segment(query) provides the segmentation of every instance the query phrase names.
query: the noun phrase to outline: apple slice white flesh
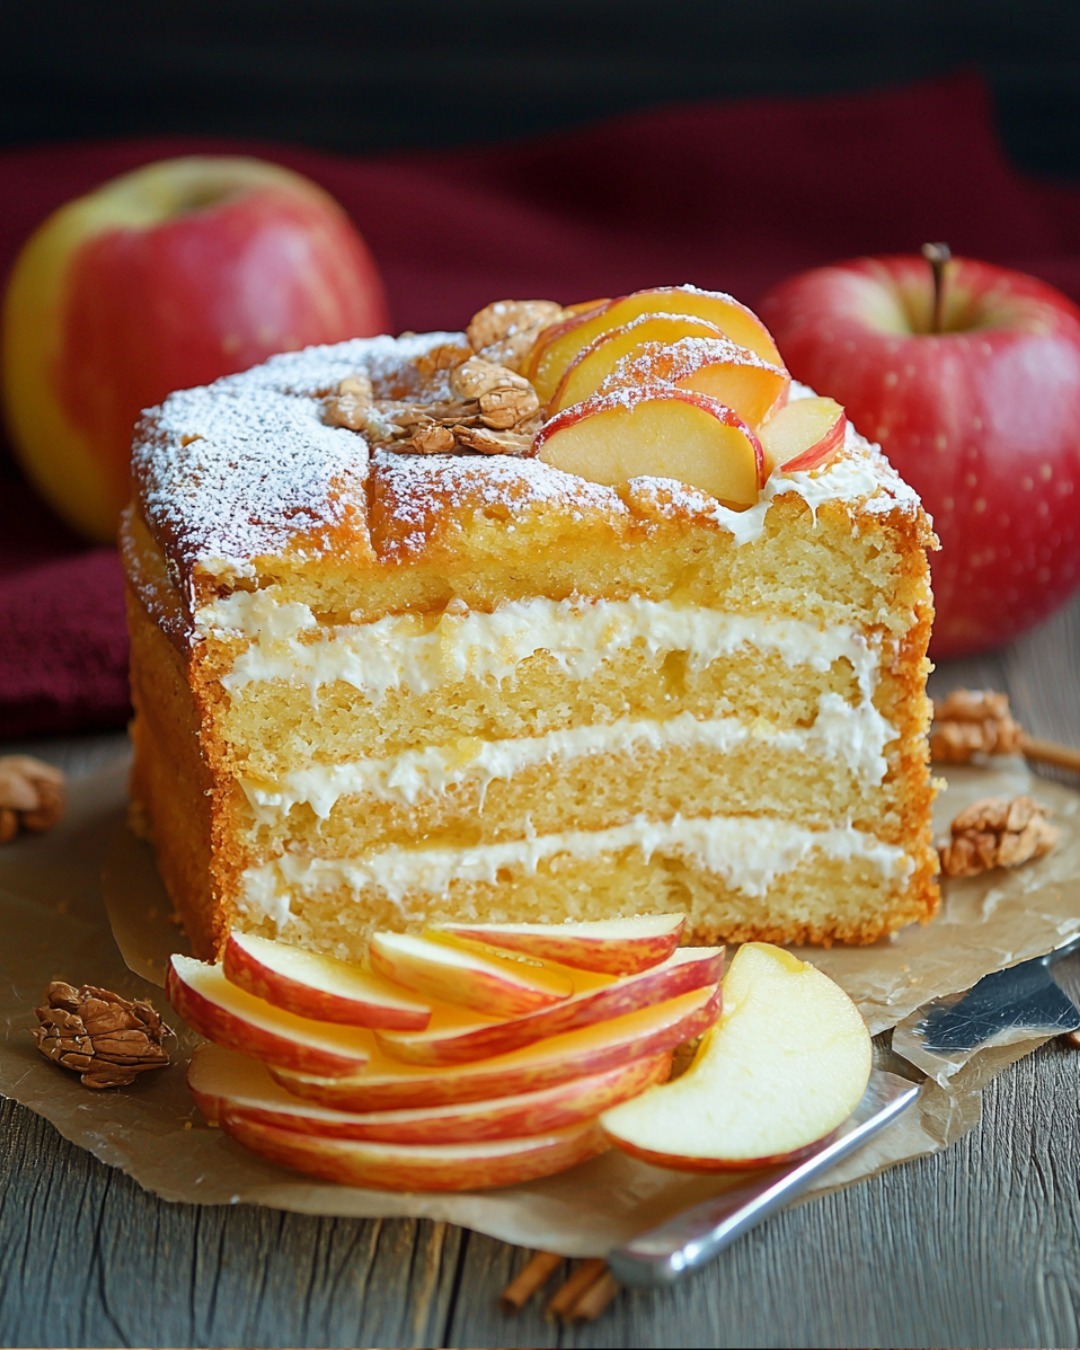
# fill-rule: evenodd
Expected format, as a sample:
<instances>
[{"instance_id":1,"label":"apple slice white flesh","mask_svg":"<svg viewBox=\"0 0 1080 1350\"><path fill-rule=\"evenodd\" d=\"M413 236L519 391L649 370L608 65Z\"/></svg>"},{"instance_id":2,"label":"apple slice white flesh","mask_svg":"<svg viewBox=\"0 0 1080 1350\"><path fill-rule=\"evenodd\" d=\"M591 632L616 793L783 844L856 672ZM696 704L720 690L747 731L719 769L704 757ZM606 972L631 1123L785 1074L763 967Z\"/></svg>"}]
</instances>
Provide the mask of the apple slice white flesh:
<instances>
[{"instance_id":1,"label":"apple slice white flesh","mask_svg":"<svg viewBox=\"0 0 1080 1350\"><path fill-rule=\"evenodd\" d=\"M430 1006L405 996L398 987L362 968L279 941L234 931L229 934L223 956L224 973L230 982L275 1006L303 1017L355 1026L422 1030L430 1020Z\"/></svg>"},{"instance_id":2,"label":"apple slice white flesh","mask_svg":"<svg viewBox=\"0 0 1080 1350\"><path fill-rule=\"evenodd\" d=\"M462 938L576 968L615 975L635 973L663 962L678 946L685 924L684 916L677 914L651 914L604 920L555 924L533 923L508 924L490 923L471 924L445 923L434 925L428 931L435 937Z\"/></svg>"},{"instance_id":3,"label":"apple slice white flesh","mask_svg":"<svg viewBox=\"0 0 1080 1350\"><path fill-rule=\"evenodd\" d=\"M519 1184L560 1172L610 1148L595 1120L556 1131L521 1138L460 1144L413 1145L336 1139L297 1132L254 1121L227 1109L221 1114L220 1127L239 1143L272 1162L336 1184L392 1191L449 1191L472 1190Z\"/></svg>"},{"instance_id":4,"label":"apple slice white flesh","mask_svg":"<svg viewBox=\"0 0 1080 1350\"><path fill-rule=\"evenodd\" d=\"M759 432L768 474L782 469L786 472L805 471L826 463L844 445L846 433L846 415L842 406L831 398L815 396L793 400L781 408L764 423Z\"/></svg>"},{"instance_id":5,"label":"apple slice white flesh","mask_svg":"<svg viewBox=\"0 0 1080 1350\"><path fill-rule=\"evenodd\" d=\"M762 943L748 943L738 949L723 984L724 1011L683 1076L604 1113L601 1124L611 1141L626 1152L656 1165L687 1171L713 1171L762 1167L795 1158L828 1136L852 1113L865 1091L871 1067L871 1038L861 1015L847 994L823 973L780 948Z\"/></svg>"},{"instance_id":6,"label":"apple slice white flesh","mask_svg":"<svg viewBox=\"0 0 1080 1350\"><path fill-rule=\"evenodd\" d=\"M618 486L642 475L672 479L707 492L732 509L742 510L754 504L764 483L764 451L753 431L734 411L707 394L657 382L595 394L555 415L542 426L535 439L536 457L555 467L597 483Z\"/></svg>"},{"instance_id":7,"label":"apple slice white flesh","mask_svg":"<svg viewBox=\"0 0 1080 1350\"><path fill-rule=\"evenodd\" d=\"M710 985L609 1020L595 1023L500 1056L458 1065L435 1067L407 1065L377 1053L363 1070L347 1077L322 1077L269 1066L271 1075L293 1095L340 1110L364 1112L464 1102L531 1091L597 1073L644 1058L669 1052L706 1031L720 1014L719 986Z\"/></svg>"},{"instance_id":8,"label":"apple slice white flesh","mask_svg":"<svg viewBox=\"0 0 1080 1350\"><path fill-rule=\"evenodd\" d=\"M420 1032L372 1032L385 1055L407 1063L433 1065L460 1063L505 1054L548 1037L630 1012L649 1003L670 999L689 990L717 983L722 974L723 950L715 948L681 948L657 966L589 988L556 1005L501 1021L464 1024L460 1018L449 1019L437 1009L427 1030Z\"/></svg>"},{"instance_id":9,"label":"apple slice white flesh","mask_svg":"<svg viewBox=\"0 0 1080 1350\"><path fill-rule=\"evenodd\" d=\"M172 955L166 978L166 994L177 1013L198 1033L217 1044L299 1072L332 1075L354 1072L366 1063L374 1048L370 1031L308 1019L275 1007L230 983L220 964L207 964L182 955Z\"/></svg>"},{"instance_id":10,"label":"apple slice white flesh","mask_svg":"<svg viewBox=\"0 0 1080 1350\"><path fill-rule=\"evenodd\" d=\"M368 953L373 968L389 980L427 996L494 1017L512 1017L556 1004L568 998L575 990L571 979L564 973L539 964L504 957L492 950L489 955L406 934L379 931L370 938Z\"/></svg>"},{"instance_id":11,"label":"apple slice white flesh","mask_svg":"<svg viewBox=\"0 0 1080 1350\"><path fill-rule=\"evenodd\" d=\"M450 1105L428 1105L404 1109L355 1113L323 1107L293 1096L257 1061L211 1044L197 1049L190 1063L186 1081L203 1115L214 1124L225 1111L254 1122L327 1137L405 1144L460 1143L534 1135L580 1123L666 1079L670 1071L671 1052L635 1060L605 1071L525 1093Z\"/></svg>"}]
</instances>

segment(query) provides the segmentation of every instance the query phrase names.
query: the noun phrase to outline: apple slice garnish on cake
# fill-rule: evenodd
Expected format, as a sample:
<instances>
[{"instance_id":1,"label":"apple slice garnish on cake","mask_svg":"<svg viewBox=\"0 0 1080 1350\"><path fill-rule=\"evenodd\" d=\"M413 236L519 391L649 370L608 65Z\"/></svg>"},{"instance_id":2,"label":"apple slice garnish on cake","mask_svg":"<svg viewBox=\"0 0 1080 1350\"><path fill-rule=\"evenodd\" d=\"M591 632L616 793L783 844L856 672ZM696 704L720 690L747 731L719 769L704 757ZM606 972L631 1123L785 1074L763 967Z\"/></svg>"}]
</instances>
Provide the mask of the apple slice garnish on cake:
<instances>
[{"instance_id":1,"label":"apple slice garnish on cake","mask_svg":"<svg viewBox=\"0 0 1080 1350\"><path fill-rule=\"evenodd\" d=\"M195 1031L214 1043L299 1072L332 1075L354 1072L368 1061L374 1048L370 1031L302 1017L274 1006L231 983L221 964L209 964L178 954L171 957L166 979L166 994L177 1013Z\"/></svg>"},{"instance_id":2,"label":"apple slice garnish on cake","mask_svg":"<svg viewBox=\"0 0 1080 1350\"><path fill-rule=\"evenodd\" d=\"M541 427L534 444L537 457L554 467L598 483L617 487L639 476L670 478L706 492L734 511L754 505L765 482L765 456L760 442L747 423L728 407L708 395L658 382L595 394L555 415Z\"/></svg>"},{"instance_id":3,"label":"apple slice garnish on cake","mask_svg":"<svg viewBox=\"0 0 1080 1350\"><path fill-rule=\"evenodd\" d=\"M847 421L844 408L832 398L815 396L795 399L774 413L760 428L759 436L764 453L767 475L782 469L786 473L808 470L825 465L845 444Z\"/></svg>"},{"instance_id":4,"label":"apple slice garnish on cake","mask_svg":"<svg viewBox=\"0 0 1080 1350\"><path fill-rule=\"evenodd\" d=\"M720 981L723 964L723 948L680 948L663 962L638 973L609 980L598 976L583 976L581 990L558 1004L499 1021L475 1020L471 1024L436 1009L428 1029L421 1032L373 1032L378 1045L388 1057L412 1064L434 1065L460 1063L505 1054L549 1037L631 1012L651 1002L657 1002Z\"/></svg>"},{"instance_id":5,"label":"apple slice garnish on cake","mask_svg":"<svg viewBox=\"0 0 1080 1350\"><path fill-rule=\"evenodd\" d=\"M282 942L233 930L228 937L223 956L224 974L232 984L284 1010L315 1020L367 1027L422 1029L430 1022L430 1006L408 997L400 987L359 967Z\"/></svg>"},{"instance_id":6,"label":"apple slice garnish on cake","mask_svg":"<svg viewBox=\"0 0 1080 1350\"><path fill-rule=\"evenodd\" d=\"M829 1136L854 1111L866 1088L872 1064L871 1036L857 1008L845 992L817 968L770 944L746 943L737 950L723 984L724 1009L720 1018L703 1040L690 1066L680 1078L652 1089L602 1115L602 1128L615 1145L643 1161L680 1170L714 1171L763 1167L796 1158Z\"/></svg>"},{"instance_id":7,"label":"apple slice garnish on cake","mask_svg":"<svg viewBox=\"0 0 1080 1350\"><path fill-rule=\"evenodd\" d=\"M339 1139L287 1130L224 1111L219 1122L223 1131L245 1147L272 1162L336 1184L395 1191L462 1191L520 1184L561 1172L607 1150L610 1146L595 1120L532 1136L454 1144L399 1144Z\"/></svg>"},{"instance_id":8,"label":"apple slice garnish on cake","mask_svg":"<svg viewBox=\"0 0 1080 1350\"><path fill-rule=\"evenodd\" d=\"M599 335L580 351L564 372L546 408L548 417L599 390L605 380L624 362L634 360L644 347L654 343L666 347L683 338L722 338L721 330L707 320L688 315L648 312Z\"/></svg>"},{"instance_id":9,"label":"apple slice garnish on cake","mask_svg":"<svg viewBox=\"0 0 1080 1350\"><path fill-rule=\"evenodd\" d=\"M679 914L651 914L604 920L561 923L443 923L433 925L426 931L436 939L466 939L571 967L614 975L635 973L661 963L677 949L685 924L685 917Z\"/></svg>"},{"instance_id":10,"label":"apple slice garnish on cake","mask_svg":"<svg viewBox=\"0 0 1080 1350\"><path fill-rule=\"evenodd\" d=\"M670 1072L671 1052L639 1058L596 1073L525 1092L451 1104L428 1103L408 1108L354 1112L326 1107L293 1095L258 1061L212 1044L197 1048L188 1067L187 1083L200 1110L209 1123L216 1123L224 1113L284 1129L329 1137L404 1144L459 1143L540 1134L580 1123L666 1079Z\"/></svg>"},{"instance_id":11,"label":"apple slice garnish on cake","mask_svg":"<svg viewBox=\"0 0 1080 1350\"><path fill-rule=\"evenodd\" d=\"M631 384L667 383L709 395L732 409L755 430L786 403L791 382L790 374L783 367L769 363L746 348L721 338L684 338L670 344L650 343L618 363L598 387L602 393Z\"/></svg>"},{"instance_id":12,"label":"apple slice garnish on cake","mask_svg":"<svg viewBox=\"0 0 1080 1350\"><path fill-rule=\"evenodd\" d=\"M389 980L423 995L494 1017L513 1017L564 1002L574 991L573 981L565 974L539 963L508 957L492 949L468 948L395 932L377 932L369 940L368 957L375 971Z\"/></svg>"},{"instance_id":13,"label":"apple slice garnish on cake","mask_svg":"<svg viewBox=\"0 0 1080 1350\"><path fill-rule=\"evenodd\" d=\"M691 286L649 288L610 300L604 305L569 317L542 330L538 336L523 371L533 384L542 403L550 400L567 368L583 349L603 333L619 327L646 313L678 314L701 318L711 323L724 335L774 365L784 366L778 350L766 327L748 307L724 293L701 290Z\"/></svg>"},{"instance_id":14,"label":"apple slice garnish on cake","mask_svg":"<svg viewBox=\"0 0 1080 1350\"><path fill-rule=\"evenodd\" d=\"M364 1112L457 1103L534 1091L664 1053L703 1033L715 1022L721 1006L719 985L709 984L680 995L540 1041L514 1051L459 1064L429 1066L408 1064L378 1054L362 1069L346 1077L322 1076L269 1066L270 1074L292 1094L340 1110Z\"/></svg>"}]
</instances>

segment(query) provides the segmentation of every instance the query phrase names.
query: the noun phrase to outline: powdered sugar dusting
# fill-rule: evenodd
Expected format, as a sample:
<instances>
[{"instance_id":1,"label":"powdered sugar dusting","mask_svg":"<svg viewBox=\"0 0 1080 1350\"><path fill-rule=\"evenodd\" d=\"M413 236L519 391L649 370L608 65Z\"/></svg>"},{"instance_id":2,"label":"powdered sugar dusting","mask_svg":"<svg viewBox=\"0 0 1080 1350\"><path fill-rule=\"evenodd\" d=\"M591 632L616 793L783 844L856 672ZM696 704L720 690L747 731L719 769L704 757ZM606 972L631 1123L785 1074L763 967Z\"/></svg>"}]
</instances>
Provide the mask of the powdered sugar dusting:
<instances>
[{"instance_id":1,"label":"powdered sugar dusting","mask_svg":"<svg viewBox=\"0 0 1080 1350\"><path fill-rule=\"evenodd\" d=\"M177 392L143 417L132 458L139 502L148 524L165 549L174 580L190 582L195 569L222 577L251 575L251 560L297 548L299 538L316 550L336 526L346 525L360 543L387 558L421 551L434 532L475 511L509 521L535 507L554 506L574 520L599 513L612 518L631 513L619 492L529 458L473 455L423 456L381 451L373 455L360 433L323 423L323 402L350 374L368 373L379 397L406 397L416 386L415 359L437 345L464 341L460 333L436 333L363 339L286 354L205 387ZM665 514L714 520L743 542L759 534L770 502L780 491L797 491L813 505L828 498L868 499L868 510L918 509L918 499L876 450L850 429L845 452L829 465L806 474L774 475L750 511L732 512L701 491L664 478L636 479L632 487ZM631 408L640 394L625 389L607 397ZM794 398L811 392L793 385Z\"/></svg>"}]
</instances>

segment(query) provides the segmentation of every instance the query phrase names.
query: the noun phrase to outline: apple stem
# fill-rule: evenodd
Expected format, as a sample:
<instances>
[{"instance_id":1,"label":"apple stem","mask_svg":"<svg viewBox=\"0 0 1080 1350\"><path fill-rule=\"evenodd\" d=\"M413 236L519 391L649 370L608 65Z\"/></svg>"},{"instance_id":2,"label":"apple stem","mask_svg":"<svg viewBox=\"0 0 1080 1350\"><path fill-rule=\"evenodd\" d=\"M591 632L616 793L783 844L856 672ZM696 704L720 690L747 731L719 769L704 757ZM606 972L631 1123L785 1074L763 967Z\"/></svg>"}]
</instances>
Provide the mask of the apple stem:
<instances>
[{"instance_id":1,"label":"apple stem","mask_svg":"<svg viewBox=\"0 0 1080 1350\"><path fill-rule=\"evenodd\" d=\"M924 243L920 252L930 265L933 282L933 300L930 333L940 334L942 330L945 267L951 257L951 250L945 242Z\"/></svg>"}]
</instances>

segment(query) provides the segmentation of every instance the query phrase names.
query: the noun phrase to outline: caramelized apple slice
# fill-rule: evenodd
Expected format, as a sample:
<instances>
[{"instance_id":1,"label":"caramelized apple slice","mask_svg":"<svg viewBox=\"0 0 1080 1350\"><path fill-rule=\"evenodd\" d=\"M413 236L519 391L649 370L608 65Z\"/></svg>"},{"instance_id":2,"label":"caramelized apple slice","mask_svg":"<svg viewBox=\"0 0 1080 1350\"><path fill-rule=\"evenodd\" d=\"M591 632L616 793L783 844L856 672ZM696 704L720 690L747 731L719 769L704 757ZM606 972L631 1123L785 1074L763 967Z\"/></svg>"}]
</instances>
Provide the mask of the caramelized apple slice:
<instances>
[{"instance_id":1,"label":"caramelized apple slice","mask_svg":"<svg viewBox=\"0 0 1080 1350\"><path fill-rule=\"evenodd\" d=\"M826 462L844 445L846 430L846 415L841 405L828 397L809 397L795 400L779 410L762 426L760 434L768 475L781 468L786 472L811 469Z\"/></svg>"},{"instance_id":2,"label":"caramelized apple slice","mask_svg":"<svg viewBox=\"0 0 1080 1350\"><path fill-rule=\"evenodd\" d=\"M669 385L651 384L597 394L558 413L542 427L536 439L536 454L546 463L592 481L614 486L639 476L663 477L702 489L732 509L743 510L755 503L764 480L764 457L761 445L749 426L734 411L707 395Z\"/></svg>"},{"instance_id":3,"label":"caramelized apple slice","mask_svg":"<svg viewBox=\"0 0 1080 1350\"><path fill-rule=\"evenodd\" d=\"M648 288L610 301L603 307L572 316L541 331L523 371L534 385L542 403L551 399L563 374L577 355L598 336L621 326L646 313L663 313L696 316L714 324L721 333L775 365L783 366L779 352L768 331L753 312L729 295L688 286Z\"/></svg>"},{"instance_id":4,"label":"caramelized apple slice","mask_svg":"<svg viewBox=\"0 0 1080 1350\"><path fill-rule=\"evenodd\" d=\"M547 409L549 415L580 401L597 391L608 377L625 361L632 361L649 344L665 348L683 338L722 338L721 331L712 323L693 316L649 312L599 335L576 356L564 373ZM619 381L620 385L645 382L631 378Z\"/></svg>"},{"instance_id":5,"label":"caramelized apple slice","mask_svg":"<svg viewBox=\"0 0 1080 1350\"><path fill-rule=\"evenodd\" d=\"M786 403L791 381L787 370L766 361L748 349L723 338L688 337L669 344L651 342L620 361L599 387L601 393L636 384L663 382L709 395L732 409L755 430Z\"/></svg>"}]
</instances>

